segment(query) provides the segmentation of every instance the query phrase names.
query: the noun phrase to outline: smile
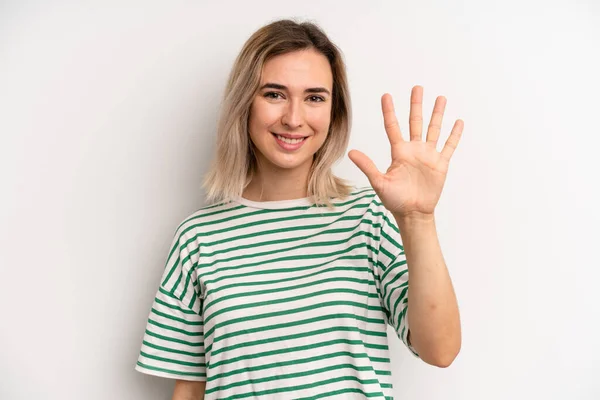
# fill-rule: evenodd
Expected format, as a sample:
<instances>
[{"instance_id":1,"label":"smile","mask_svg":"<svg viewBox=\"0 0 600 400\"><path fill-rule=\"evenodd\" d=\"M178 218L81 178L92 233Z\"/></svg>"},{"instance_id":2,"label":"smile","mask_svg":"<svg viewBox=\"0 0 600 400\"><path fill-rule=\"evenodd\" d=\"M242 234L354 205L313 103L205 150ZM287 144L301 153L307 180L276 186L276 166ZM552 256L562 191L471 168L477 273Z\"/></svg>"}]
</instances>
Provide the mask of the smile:
<instances>
[{"instance_id":1,"label":"smile","mask_svg":"<svg viewBox=\"0 0 600 400\"><path fill-rule=\"evenodd\" d=\"M275 134L276 138L289 144L295 144L300 142L306 139L307 138L299 138L295 139L287 138L283 136Z\"/></svg>"},{"instance_id":2,"label":"smile","mask_svg":"<svg viewBox=\"0 0 600 400\"><path fill-rule=\"evenodd\" d=\"M306 141L307 137L295 139L291 139L275 134L272 135L276 138L276 141L279 145L282 148L286 150L296 150L300 148L304 143Z\"/></svg>"}]
</instances>

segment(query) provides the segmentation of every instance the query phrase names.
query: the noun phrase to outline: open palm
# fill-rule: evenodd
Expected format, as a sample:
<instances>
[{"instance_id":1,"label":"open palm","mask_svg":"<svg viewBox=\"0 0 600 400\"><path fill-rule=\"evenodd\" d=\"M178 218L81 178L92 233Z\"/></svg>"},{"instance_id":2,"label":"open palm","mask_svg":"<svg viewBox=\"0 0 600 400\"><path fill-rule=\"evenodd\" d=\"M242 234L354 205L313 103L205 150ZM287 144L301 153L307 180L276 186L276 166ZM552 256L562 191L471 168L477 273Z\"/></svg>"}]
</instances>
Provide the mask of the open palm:
<instances>
[{"instance_id":1,"label":"open palm","mask_svg":"<svg viewBox=\"0 0 600 400\"><path fill-rule=\"evenodd\" d=\"M410 114L410 142L403 139L395 113L391 95L385 93L382 97L382 109L385 127L391 146L391 164L384 175L380 172L370 158L360 151L353 150L348 153L349 157L366 176L386 208L393 213L402 216L407 216L415 214L432 215L441 195L447 174L450 160L460 140L464 125L462 120L457 120L441 152L436 150L446 103L445 97L439 96L436 100L432 116L427 133L426 141L422 141L422 107L423 89L420 85L412 88Z\"/></svg>"}]
</instances>

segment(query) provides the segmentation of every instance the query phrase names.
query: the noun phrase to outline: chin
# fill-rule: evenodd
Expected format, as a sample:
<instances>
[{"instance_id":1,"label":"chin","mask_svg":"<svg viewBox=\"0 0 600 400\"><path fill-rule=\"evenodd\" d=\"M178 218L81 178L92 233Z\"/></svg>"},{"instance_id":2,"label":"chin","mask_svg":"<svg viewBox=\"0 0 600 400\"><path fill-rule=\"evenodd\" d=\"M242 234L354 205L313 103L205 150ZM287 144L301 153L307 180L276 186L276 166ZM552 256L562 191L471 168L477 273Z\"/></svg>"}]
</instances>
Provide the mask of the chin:
<instances>
[{"instance_id":1,"label":"chin","mask_svg":"<svg viewBox=\"0 0 600 400\"><path fill-rule=\"evenodd\" d=\"M309 161L307 160L270 160L270 162L280 168L285 169L294 169L300 167L304 165Z\"/></svg>"}]
</instances>

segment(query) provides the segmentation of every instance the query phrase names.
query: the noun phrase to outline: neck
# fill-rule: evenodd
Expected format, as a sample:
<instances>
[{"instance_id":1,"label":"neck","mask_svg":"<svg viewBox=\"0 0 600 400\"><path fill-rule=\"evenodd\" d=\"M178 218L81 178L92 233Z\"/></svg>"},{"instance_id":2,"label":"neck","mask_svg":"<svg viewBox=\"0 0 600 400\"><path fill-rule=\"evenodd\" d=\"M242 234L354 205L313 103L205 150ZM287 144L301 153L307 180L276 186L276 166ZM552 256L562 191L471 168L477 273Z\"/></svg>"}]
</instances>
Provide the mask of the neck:
<instances>
[{"instance_id":1,"label":"neck","mask_svg":"<svg viewBox=\"0 0 600 400\"><path fill-rule=\"evenodd\" d=\"M254 201L276 201L297 199L307 197L308 180L311 163L306 165L300 166L292 169L272 168L258 168L254 175L252 180L245 189L242 196L243 198Z\"/></svg>"}]
</instances>

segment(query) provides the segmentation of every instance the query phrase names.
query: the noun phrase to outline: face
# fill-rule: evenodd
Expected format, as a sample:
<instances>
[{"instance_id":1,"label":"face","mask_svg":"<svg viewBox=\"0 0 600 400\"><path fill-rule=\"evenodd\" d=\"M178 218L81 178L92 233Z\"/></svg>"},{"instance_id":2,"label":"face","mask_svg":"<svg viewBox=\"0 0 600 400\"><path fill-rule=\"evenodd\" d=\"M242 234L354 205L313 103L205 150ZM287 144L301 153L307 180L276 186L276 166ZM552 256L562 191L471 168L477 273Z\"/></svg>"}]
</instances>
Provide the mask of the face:
<instances>
[{"instance_id":1,"label":"face","mask_svg":"<svg viewBox=\"0 0 600 400\"><path fill-rule=\"evenodd\" d=\"M251 106L249 121L249 131L250 137L255 146L260 170L264 167L289 170L296 169L309 171L313 156L324 143L329 129L332 103L332 91L333 79L330 65L326 57L311 49L289 53L274 57L264 64L259 89Z\"/></svg>"}]
</instances>

